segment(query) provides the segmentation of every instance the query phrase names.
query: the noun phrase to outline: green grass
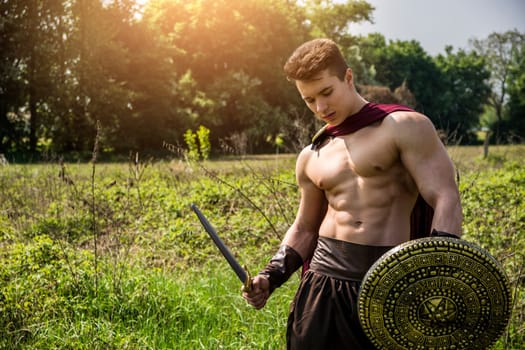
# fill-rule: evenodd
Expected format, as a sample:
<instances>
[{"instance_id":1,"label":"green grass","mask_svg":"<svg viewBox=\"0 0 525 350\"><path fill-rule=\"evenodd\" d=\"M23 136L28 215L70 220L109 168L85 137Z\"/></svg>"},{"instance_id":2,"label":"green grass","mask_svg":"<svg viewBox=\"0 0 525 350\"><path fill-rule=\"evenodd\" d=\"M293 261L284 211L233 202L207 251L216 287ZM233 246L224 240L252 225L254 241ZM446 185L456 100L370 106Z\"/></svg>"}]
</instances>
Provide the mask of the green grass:
<instances>
[{"instance_id":1,"label":"green grass","mask_svg":"<svg viewBox=\"0 0 525 350\"><path fill-rule=\"evenodd\" d=\"M240 295L240 284L189 208L189 203L196 203L207 216L235 255L255 274L275 251L284 232L293 219L298 200L294 177L294 155L217 160L189 164L182 161L93 164L58 164L10 165L0 168L0 349L282 349L285 343L285 328L289 305L298 283L297 276L275 292L265 309L257 311L247 305ZM511 282L515 305L508 330L493 349L521 349L525 347L525 271L525 183L524 146L491 147L489 158L483 160L481 147L450 147L449 151L458 169L465 220L464 225L465 239L475 242L488 250L503 264Z\"/></svg>"},{"instance_id":2,"label":"green grass","mask_svg":"<svg viewBox=\"0 0 525 350\"><path fill-rule=\"evenodd\" d=\"M33 324L27 331L32 340L19 348L94 349L251 349L273 349L280 348L284 341L284 333L288 302L292 295L293 282L263 310L256 311L248 306L241 297L239 285L225 265L206 268L206 274L196 271L196 275L173 275L158 271L146 273L138 271L132 273L133 277L122 284L119 293L101 290L98 298L80 298L75 301L68 301L72 310L40 324Z\"/></svg>"}]
</instances>

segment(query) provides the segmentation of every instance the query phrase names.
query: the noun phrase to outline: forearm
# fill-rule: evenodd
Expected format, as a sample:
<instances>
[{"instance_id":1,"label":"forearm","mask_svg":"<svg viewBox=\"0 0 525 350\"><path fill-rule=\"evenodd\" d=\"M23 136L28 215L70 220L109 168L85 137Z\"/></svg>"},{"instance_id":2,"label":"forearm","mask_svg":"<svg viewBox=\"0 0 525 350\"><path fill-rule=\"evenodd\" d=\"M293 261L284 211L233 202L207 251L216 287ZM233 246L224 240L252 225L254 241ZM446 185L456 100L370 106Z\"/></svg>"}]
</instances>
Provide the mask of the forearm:
<instances>
[{"instance_id":1,"label":"forearm","mask_svg":"<svg viewBox=\"0 0 525 350\"><path fill-rule=\"evenodd\" d=\"M267 278L270 283L270 293L278 287L285 283L294 272L302 266L304 262L310 258L317 243L317 233L311 234L297 230L295 223L288 231L283 240L278 251L270 260L263 270L259 274Z\"/></svg>"},{"instance_id":2,"label":"forearm","mask_svg":"<svg viewBox=\"0 0 525 350\"><path fill-rule=\"evenodd\" d=\"M461 205L459 198L459 193L454 195L450 195L437 200L434 209L434 214L432 224L432 230L451 233L460 237L462 233L462 223L463 217Z\"/></svg>"},{"instance_id":3,"label":"forearm","mask_svg":"<svg viewBox=\"0 0 525 350\"><path fill-rule=\"evenodd\" d=\"M299 253L303 260L308 260L312 255L314 250L317 245L318 235L318 231L312 232L306 230L302 230L294 224L287 232L281 244L289 246Z\"/></svg>"},{"instance_id":4,"label":"forearm","mask_svg":"<svg viewBox=\"0 0 525 350\"><path fill-rule=\"evenodd\" d=\"M282 244L277 252L270 260L263 270L258 273L269 281L269 289L271 293L287 281L290 277L299 267L303 265L303 260L297 251L295 251L292 247Z\"/></svg>"}]
</instances>

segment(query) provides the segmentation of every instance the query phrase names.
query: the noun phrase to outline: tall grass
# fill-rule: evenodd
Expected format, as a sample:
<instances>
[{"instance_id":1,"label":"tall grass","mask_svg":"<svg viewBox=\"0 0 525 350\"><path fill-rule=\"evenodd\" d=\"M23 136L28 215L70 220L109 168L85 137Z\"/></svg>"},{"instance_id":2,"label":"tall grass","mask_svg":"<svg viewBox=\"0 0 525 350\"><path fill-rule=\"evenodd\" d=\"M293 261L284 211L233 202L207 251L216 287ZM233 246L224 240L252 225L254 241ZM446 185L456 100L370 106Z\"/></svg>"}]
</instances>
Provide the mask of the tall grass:
<instances>
[{"instance_id":1,"label":"tall grass","mask_svg":"<svg viewBox=\"0 0 525 350\"><path fill-rule=\"evenodd\" d=\"M29 341L19 344L14 348L69 349L253 349L276 349L282 347L283 342L288 300L291 296L291 285L272 301L265 310L258 312L248 307L240 295L239 283L235 280L226 266L208 266L205 274L196 270L195 275L188 273L179 276L157 271L147 273L143 270L131 272L129 278L124 281L117 292L108 286L113 282L100 278L98 294L70 300L62 306L55 304L56 316L39 323L33 323L25 331L31 334ZM15 344L7 344L8 349Z\"/></svg>"},{"instance_id":2,"label":"tall grass","mask_svg":"<svg viewBox=\"0 0 525 350\"><path fill-rule=\"evenodd\" d=\"M240 283L224 261L188 207L193 201L204 211L235 255L255 273L273 253L295 213L298 197L293 170L294 156L262 157L208 161L198 164L181 161L165 162L144 161L134 153L127 164L64 164L59 161L32 165L8 165L0 168L0 349L279 349L284 347L288 308L298 282L297 276L275 292L264 310L257 311L248 306L240 296ZM523 267L525 263L525 166L522 159L525 146L492 148L488 159L483 159L481 148L455 147L448 149L458 167L465 218L465 238L483 246L503 263L512 285L515 306L508 330L493 349L522 349L525 345L525 283Z\"/></svg>"}]
</instances>

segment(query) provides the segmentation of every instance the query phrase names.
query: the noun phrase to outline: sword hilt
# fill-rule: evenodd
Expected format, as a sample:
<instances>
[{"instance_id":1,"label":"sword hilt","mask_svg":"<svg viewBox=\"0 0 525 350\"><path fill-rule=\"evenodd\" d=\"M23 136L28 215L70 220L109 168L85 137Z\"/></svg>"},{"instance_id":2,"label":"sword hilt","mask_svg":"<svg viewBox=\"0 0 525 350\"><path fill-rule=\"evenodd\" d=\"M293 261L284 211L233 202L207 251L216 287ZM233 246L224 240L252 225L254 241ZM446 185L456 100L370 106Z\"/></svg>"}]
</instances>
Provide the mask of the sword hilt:
<instances>
[{"instance_id":1,"label":"sword hilt","mask_svg":"<svg viewBox=\"0 0 525 350\"><path fill-rule=\"evenodd\" d=\"M243 266L244 269L246 273L246 279L243 284L242 289L243 292L251 292L252 288L253 288L251 275L248 270L246 266Z\"/></svg>"}]
</instances>

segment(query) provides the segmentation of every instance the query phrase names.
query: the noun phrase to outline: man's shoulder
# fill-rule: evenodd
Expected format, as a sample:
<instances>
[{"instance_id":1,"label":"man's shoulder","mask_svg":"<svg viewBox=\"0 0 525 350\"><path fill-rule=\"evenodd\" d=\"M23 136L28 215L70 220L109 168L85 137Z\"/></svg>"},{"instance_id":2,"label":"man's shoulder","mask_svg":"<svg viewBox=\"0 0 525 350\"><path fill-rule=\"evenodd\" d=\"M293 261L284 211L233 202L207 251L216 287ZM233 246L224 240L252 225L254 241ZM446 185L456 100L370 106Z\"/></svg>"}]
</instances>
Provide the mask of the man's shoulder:
<instances>
[{"instance_id":1,"label":"man's shoulder","mask_svg":"<svg viewBox=\"0 0 525 350\"><path fill-rule=\"evenodd\" d=\"M394 111L388 115L385 119L386 125L394 127L404 127L402 128L411 127L429 127L429 126L433 128L433 124L429 118L425 115L416 111Z\"/></svg>"},{"instance_id":2,"label":"man's shoulder","mask_svg":"<svg viewBox=\"0 0 525 350\"><path fill-rule=\"evenodd\" d=\"M308 160L315 152L316 151L312 149L312 144L310 144L302 149L299 153L297 157L297 161L298 163L301 162Z\"/></svg>"},{"instance_id":3,"label":"man's shoulder","mask_svg":"<svg viewBox=\"0 0 525 350\"><path fill-rule=\"evenodd\" d=\"M434 145L439 139L436 128L430 119L425 115L418 112L401 111L399 112L394 112L385 119L384 126L388 133L393 136L393 139L397 146L403 149L411 149L413 152L418 150L423 151L427 146Z\"/></svg>"},{"instance_id":4,"label":"man's shoulder","mask_svg":"<svg viewBox=\"0 0 525 350\"><path fill-rule=\"evenodd\" d=\"M298 155L296 159L296 172L299 173L306 172L309 167L311 170L311 166L317 167L319 163L325 162L325 153L320 150L325 146L323 145L316 148L312 148L312 145L308 145L301 150Z\"/></svg>"}]
</instances>

